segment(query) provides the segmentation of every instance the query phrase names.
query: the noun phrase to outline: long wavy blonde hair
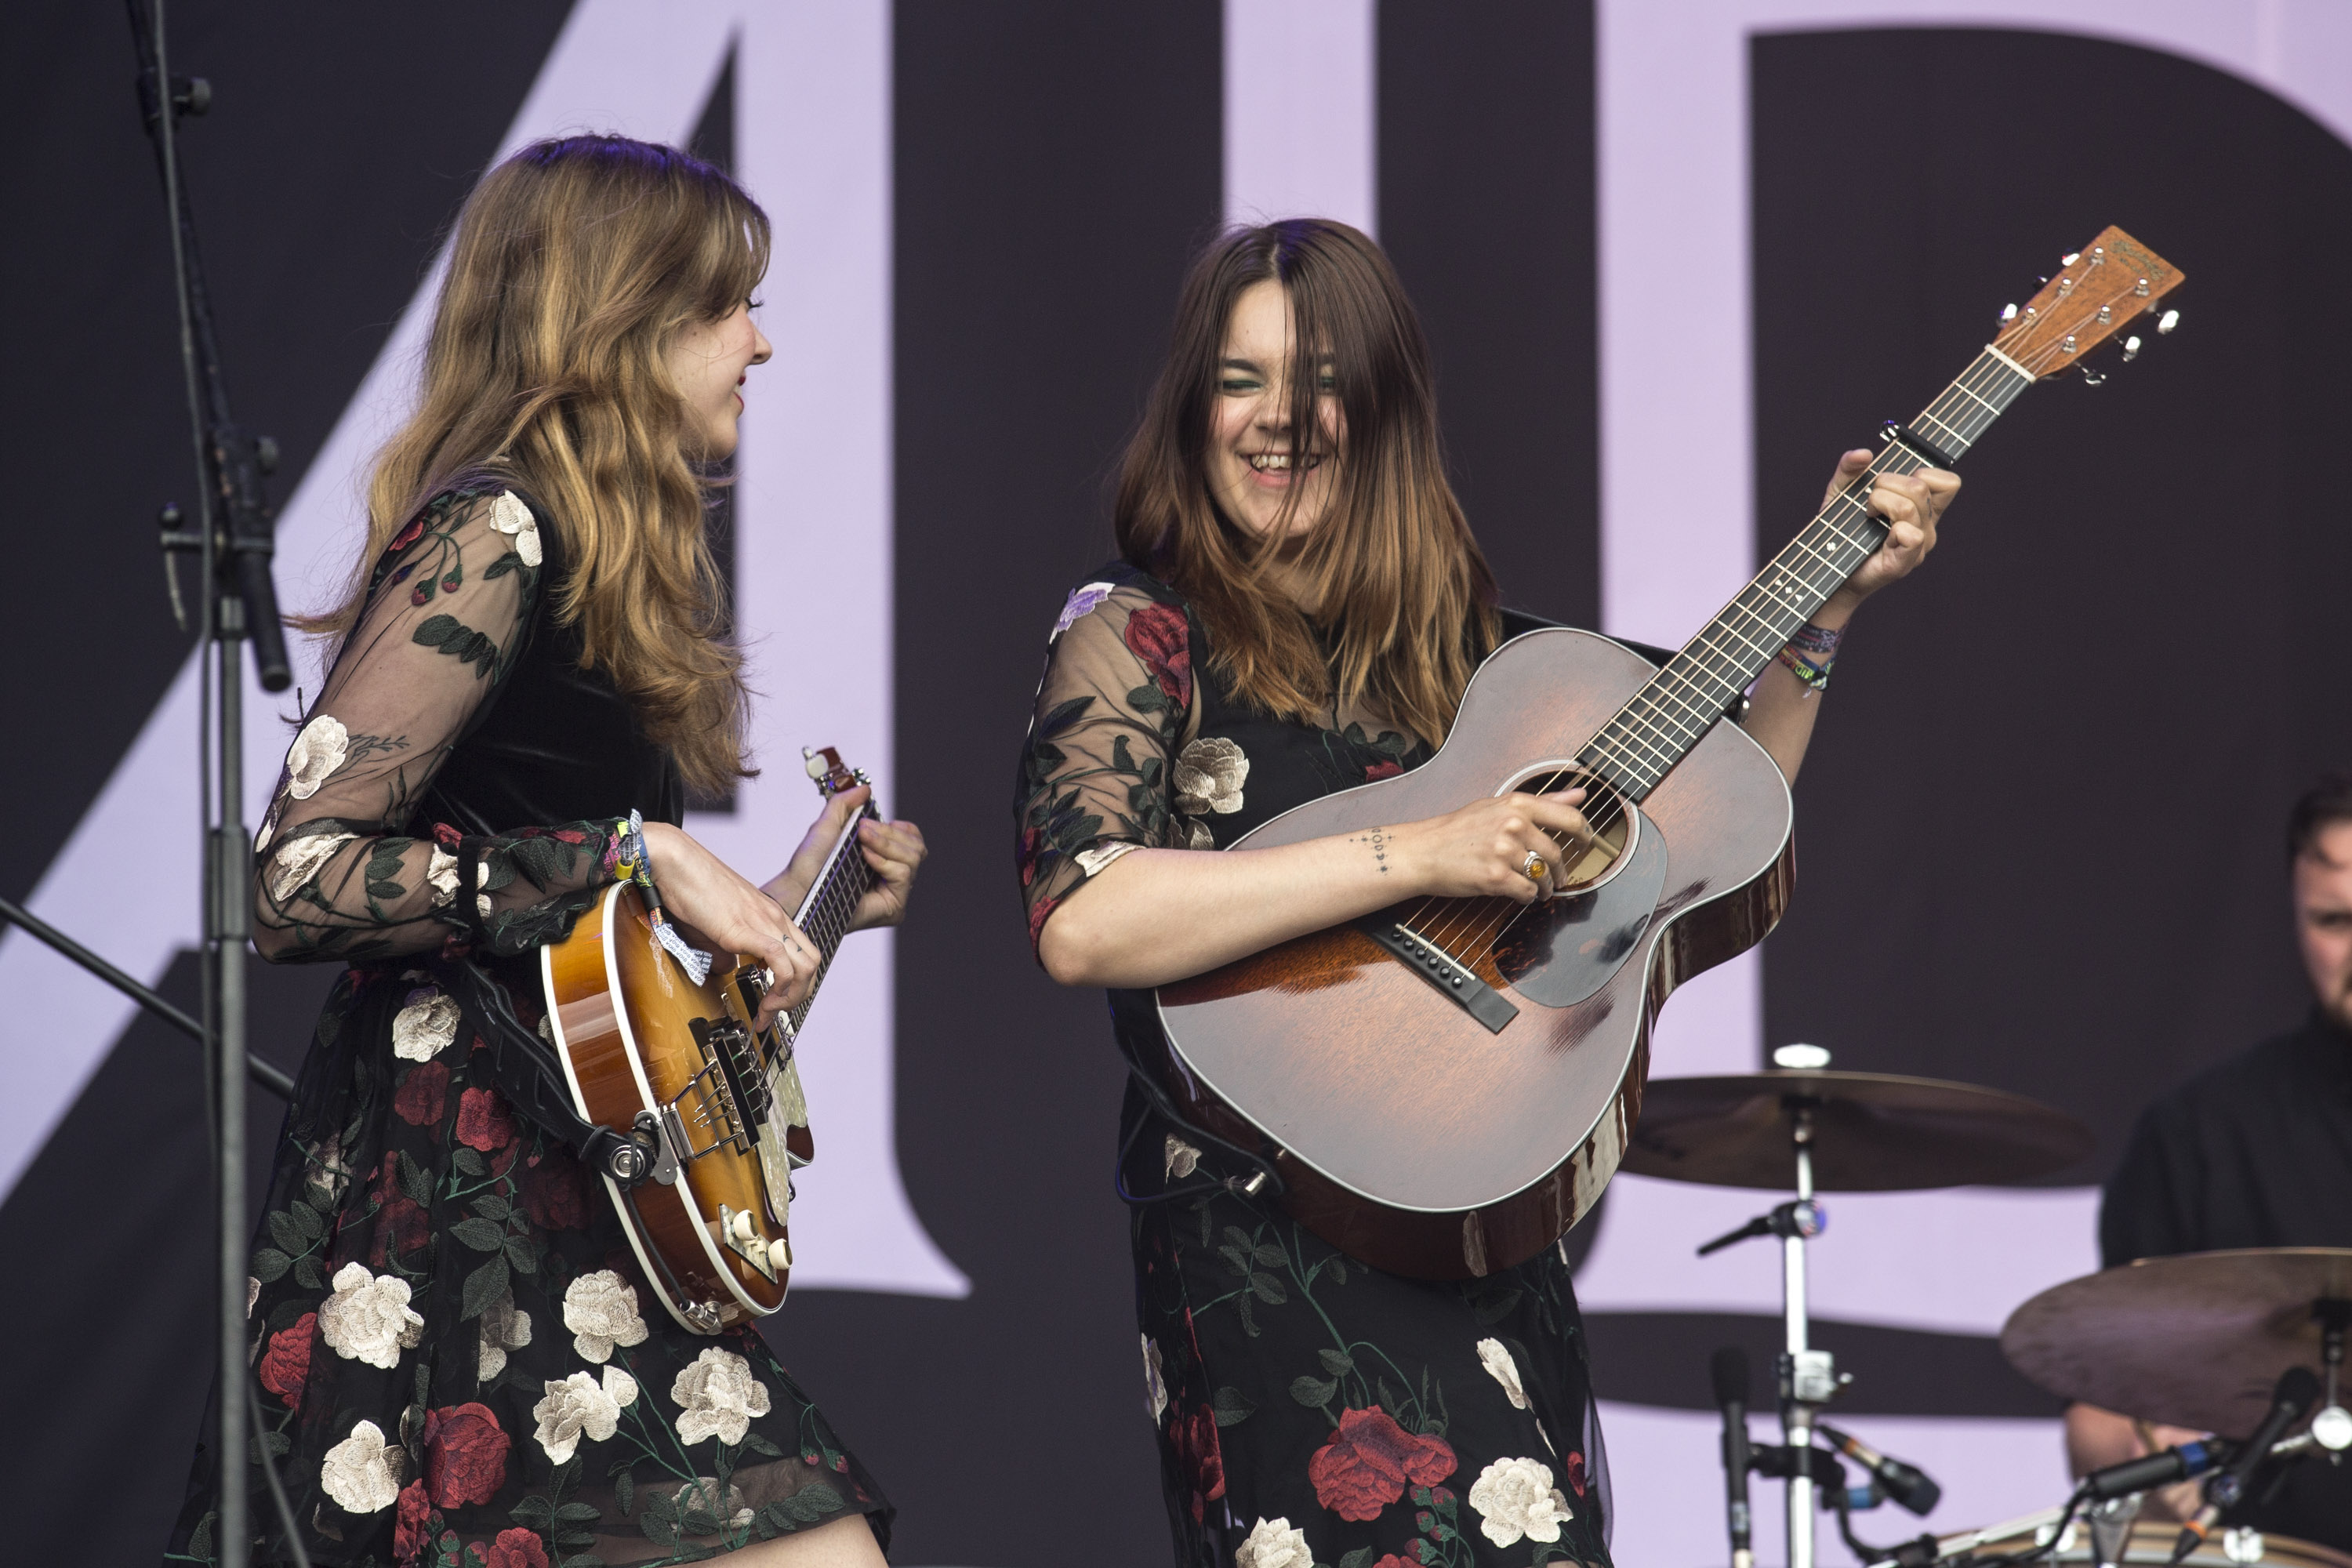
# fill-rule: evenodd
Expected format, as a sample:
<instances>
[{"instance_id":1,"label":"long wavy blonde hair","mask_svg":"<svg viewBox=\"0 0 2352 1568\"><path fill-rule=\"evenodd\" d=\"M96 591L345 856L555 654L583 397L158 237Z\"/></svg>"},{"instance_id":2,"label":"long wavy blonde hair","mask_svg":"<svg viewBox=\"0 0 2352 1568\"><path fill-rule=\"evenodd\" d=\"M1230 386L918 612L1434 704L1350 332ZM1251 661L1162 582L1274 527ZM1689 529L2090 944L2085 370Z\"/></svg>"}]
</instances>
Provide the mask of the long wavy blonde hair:
<instances>
[{"instance_id":1,"label":"long wavy blonde hair","mask_svg":"<svg viewBox=\"0 0 2352 1568\"><path fill-rule=\"evenodd\" d=\"M693 791L715 796L743 776L746 696L740 653L731 640L728 595L708 540L709 479L688 448L684 402L667 368L665 349L681 326L723 318L747 300L768 265L772 232L766 214L719 168L672 148L613 136L579 136L537 142L485 176L458 216L425 360L418 409L379 455L369 489L369 537L353 589L333 612L299 623L310 631L346 633L362 612L368 569L400 529L433 496L465 482L510 483L540 506L557 534L565 576L551 589L556 624L579 628L582 667L602 670L625 696L648 737L671 751Z\"/></svg>"},{"instance_id":2,"label":"long wavy blonde hair","mask_svg":"<svg viewBox=\"0 0 2352 1568\"><path fill-rule=\"evenodd\" d=\"M1186 594L1208 626L1213 660L1236 698L1273 715L1307 723L1360 700L1433 745L1444 742L1471 673L1499 636L1495 580L1445 477L1430 355L1415 313L1386 257L1367 235L1336 220L1294 219L1224 231L1196 258L1182 286L1169 355L1123 457L1113 517L1122 555ZM1295 318L1290 414L1294 430L1318 430L1318 361L1332 365L1346 432L1332 505L1291 559L1279 530L1257 537L1221 513L1205 472L1213 407L1227 323L1243 292L1265 279L1282 284ZM1311 612L1272 585L1278 562L1303 578Z\"/></svg>"}]
</instances>

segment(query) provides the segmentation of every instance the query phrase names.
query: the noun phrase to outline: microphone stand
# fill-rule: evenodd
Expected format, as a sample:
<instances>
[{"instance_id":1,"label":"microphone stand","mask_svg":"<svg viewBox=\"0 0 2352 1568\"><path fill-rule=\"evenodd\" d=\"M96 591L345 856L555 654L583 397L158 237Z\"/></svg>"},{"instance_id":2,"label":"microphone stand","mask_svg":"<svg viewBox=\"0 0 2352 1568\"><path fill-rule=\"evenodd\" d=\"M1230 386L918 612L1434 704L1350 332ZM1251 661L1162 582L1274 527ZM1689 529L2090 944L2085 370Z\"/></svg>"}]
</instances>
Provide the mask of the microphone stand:
<instances>
[{"instance_id":1,"label":"microphone stand","mask_svg":"<svg viewBox=\"0 0 2352 1568\"><path fill-rule=\"evenodd\" d=\"M214 1538L218 1568L248 1568L253 1541L245 1465L249 1449L257 1456L296 1563L307 1568L307 1554L267 1443L257 1440L257 1399L249 1384L237 1394L244 1348L248 1232L245 1175L247 1044L246 956L253 876L251 837L243 822L243 642L251 641L258 680L266 691L284 690L291 679L268 563L275 544L261 477L277 464L275 443L246 435L230 416L206 290L198 261L194 221L177 159L176 126L181 114L201 115L210 104L209 84L169 75L163 0L126 0L138 63L142 119L155 147L170 227L182 363L198 485L195 527L190 531L174 506L162 513L167 581L184 627L175 557L194 553L199 568L200 799L203 826L203 976L200 1037L208 1047L207 1092L214 1140L219 1277L216 1300L219 1368L214 1457L217 1478Z\"/></svg>"}]
</instances>

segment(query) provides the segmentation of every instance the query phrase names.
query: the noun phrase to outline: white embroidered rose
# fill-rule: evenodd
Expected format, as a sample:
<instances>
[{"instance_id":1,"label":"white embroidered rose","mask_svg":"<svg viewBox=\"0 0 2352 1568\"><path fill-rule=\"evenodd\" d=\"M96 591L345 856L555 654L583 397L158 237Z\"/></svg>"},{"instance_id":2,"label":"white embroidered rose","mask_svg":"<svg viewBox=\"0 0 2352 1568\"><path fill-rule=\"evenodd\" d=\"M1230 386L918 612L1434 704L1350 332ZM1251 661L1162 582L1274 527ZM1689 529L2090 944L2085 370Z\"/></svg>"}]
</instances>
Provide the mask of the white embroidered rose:
<instances>
[{"instance_id":1,"label":"white embroidered rose","mask_svg":"<svg viewBox=\"0 0 2352 1568\"><path fill-rule=\"evenodd\" d=\"M286 765L289 775L288 793L296 799L309 799L331 774L343 765L349 748L349 734L344 725L331 715L321 714L310 721L297 736L287 753Z\"/></svg>"},{"instance_id":2,"label":"white embroidered rose","mask_svg":"<svg viewBox=\"0 0 2352 1568\"><path fill-rule=\"evenodd\" d=\"M719 1484L715 1477L699 1477L677 1489L671 1500L681 1516L692 1510L716 1520L731 1516L747 1522L750 1510L745 1507L746 1498L740 1487L730 1482L724 1489L723 1506Z\"/></svg>"},{"instance_id":3,"label":"white embroidered rose","mask_svg":"<svg viewBox=\"0 0 2352 1568\"><path fill-rule=\"evenodd\" d=\"M394 1467L404 1458L399 1448L387 1449L383 1432L373 1421L360 1420L347 1438L328 1449L321 1461L320 1482L329 1498L348 1513L362 1515L377 1512L395 1502L399 1493L399 1476Z\"/></svg>"},{"instance_id":4,"label":"white embroidered rose","mask_svg":"<svg viewBox=\"0 0 2352 1568\"><path fill-rule=\"evenodd\" d=\"M617 1272L608 1269L577 1277L566 1289L563 1307L563 1325L574 1334L574 1349L583 1359L599 1364L608 1361L616 1346L634 1346L646 1341L649 1331L639 1311L635 1291Z\"/></svg>"},{"instance_id":5,"label":"white embroidered rose","mask_svg":"<svg viewBox=\"0 0 2352 1568\"><path fill-rule=\"evenodd\" d=\"M510 1288L484 1310L480 1319L480 1341L478 1358L478 1378L485 1383L501 1374L507 1363L509 1352L531 1343L532 1325L529 1313L516 1307Z\"/></svg>"},{"instance_id":6,"label":"white embroidered rose","mask_svg":"<svg viewBox=\"0 0 2352 1568\"><path fill-rule=\"evenodd\" d=\"M1314 1568L1314 1559L1303 1531L1291 1527L1286 1517L1268 1521L1261 1517L1234 1553L1234 1568Z\"/></svg>"},{"instance_id":7,"label":"white embroidered rose","mask_svg":"<svg viewBox=\"0 0 2352 1568\"><path fill-rule=\"evenodd\" d=\"M1163 1374L1162 1358L1159 1347L1148 1335L1140 1336L1145 1373L1147 1411L1155 1425L1159 1423L1169 1403Z\"/></svg>"},{"instance_id":8,"label":"white embroidered rose","mask_svg":"<svg viewBox=\"0 0 2352 1568\"><path fill-rule=\"evenodd\" d=\"M1509 1351L1498 1339L1487 1338L1477 1342L1476 1350L1482 1367L1502 1385L1510 1403L1516 1409L1528 1409L1530 1405L1514 1360Z\"/></svg>"},{"instance_id":9,"label":"white embroidered rose","mask_svg":"<svg viewBox=\"0 0 2352 1568\"><path fill-rule=\"evenodd\" d=\"M432 847L425 880L432 890L434 907L446 907L454 900L459 889L459 865L456 857L436 845Z\"/></svg>"},{"instance_id":10,"label":"white embroidered rose","mask_svg":"<svg viewBox=\"0 0 2352 1568\"><path fill-rule=\"evenodd\" d=\"M346 1264L331 1279L333 1293L318 1308L318 1328L326 1343L341 1356L387 1370L396 1366L402 1352L420 1343L425 1321L408 1304L412 1293L407 1282L392 1275L374 1276L363 1263Z\"/></svg>"},{"instance_id":11,"label":"white embroidered rose","mask_svg":"<svg viewBox=\"0 0 2352 1568\"><path fill-rule=\"evenodd\" d=\"M1481 1517L1481 1531L1496 1545L1507 1547L1525 1538L1544 1543L1559 1540L1560 1525L1574 1517L1564 1494L1555 1488L1549 1468L1527 1457L1499 1459L1487 1465L1469 1491L1468 1502Z\"/></svg>"},{"instance_id":12,"label":"white embroidered rose","mask_svg":"<svg viewBox=\"0 0 2352 1568\"><path fill-rule=\"evenodd\" d=\"M539 567L543 557L535 518L528 506L510 491L502 491L492 504L489 525L496 531L510 536L517 554L527 567Z\"/></svg>"},{"instance_id":13,"label":"white embroidered rose","mask_svg":"<svg viewBox=\"0 0 2352 1568\"><path fill-rule=\"evenodd\" d=\"M1198 1167L1202 1152L1170 1133L1164 1140L1164 1151L1166 1173L1171 1179L1190 1177Z\"/></svg>"},{"instance_id":14,"label":"white embroidered rose","mask_svg":"<svg viewBox=\"0 0 2352 1568\"><path fill-rule=\"evenodd\" d=\"M677 1375L670 1395L681 1409L677 1425L679 1440L688 1446L715 1436L727 1444L740 1444L745 1436L751 1418L767 1415L772 1407L769 1391L752 1375L749 1362L738 1353L708 1348Z\"/></svg>"},{"instance_id":15,"label":"white embroidered rose","mask_svg":"<svg viewBox=\"0 0 2352 1568\"><path fill-rule=\"evenodd\" d=\"M544 1383L544 1397L534 1406L535 1437L552 1463L560 1465L572 1458L583 1434L592 1441L608 1441L616 1431L621 1410L635 1402L639 1389L634 1378L618 1367L604 1366L601 1383L584 1371L572 1373L566 1379Z\"/></svg>"},{"instance_id":16,"label":"white embroidered rose","mask_svg":"<svg viewBox=\"0 0 2352 1568\"><path fill-rule=\"evenodd\" d=\"M1104 842L1076 852L1073 857L1084 874L1092 878L1118 858L1141 847L1132 841L1115 840Z\"/></svg>"},{"instance_id":17,"label":"white embroidered rose","mask_svg":"<svg viewBox=\"0 0 2352 1568\"><path fill-rule=\"evenodd\" d=\"M1228 815L1241 810L1244 803L1243 787L1251 763L1240 746L1224 737L1201 737L1187 744L1179 755L1171 775L1176 812L1193 816L1209 811Z\"/></svg>"},{"instance_id":18,"label":"white embroidered rose","mask_svg":"<svg viewBox=\"0 0 2352 1568\"><path fill-rule=\"evenodd\" d=\"M345 832L322 831L286 839L273 858L269 889L274 899L282 902L300 888L309 883L339 849L354 840L355 835Z\"/></svg>"},{"instance_id":19,"label":"white embroidered rose","mask_svg":"<svg viewBox=\"0 0 2352 1568\"><path fill-rule=\"evenodd\" d=\"M422 1062L433 1058L455 1040L462 1014L455 999L433 986L413 989L393 1023L394 1053L397 1058Z\"/></svg>"}]
</instances>

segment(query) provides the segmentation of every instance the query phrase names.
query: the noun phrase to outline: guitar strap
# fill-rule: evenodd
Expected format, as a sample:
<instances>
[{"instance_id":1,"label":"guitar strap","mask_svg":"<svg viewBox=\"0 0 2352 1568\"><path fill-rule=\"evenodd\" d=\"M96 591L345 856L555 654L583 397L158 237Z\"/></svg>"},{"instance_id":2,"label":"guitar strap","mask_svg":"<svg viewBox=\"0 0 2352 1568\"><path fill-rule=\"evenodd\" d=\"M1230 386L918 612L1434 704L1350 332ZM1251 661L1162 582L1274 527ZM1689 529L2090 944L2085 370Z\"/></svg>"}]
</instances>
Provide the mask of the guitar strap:
<instances>
[{"instance_id":1,"label":"guitar strap","mask_svg":"<svg viewBox=\"0 0 2352 1568\"><path fill-rule=\"evenodd\" d=\"M1131 1192L1125 1178L1134 1146L1151 1117L1140 1115L1120 1142L1114 1164L1114 1188L1124 1201L1139 1205L1168 1202L1221 1192L1278 1199L1287 1187L1267 1156L1207 1131L1187 1117L1149 1068L1123 1023L1114 1018L1114 1037L1129 1068L1130 1080L1146 1100L1151 1113L1201 1144L1223 1151L1254 1174L1214 1178L1171 1186L1155 1194Z\"/></svg>"},{"instance_id":2,"label":"guitar strap","mask_svg":"<svg viewBox=\"0 0 2352 1568\"><path fill-rule=\"evenodd\" d=\"M591 1169L613 1181L625 1192L646 1180L653 1164L643 1143L607 1126L587 1121L576 1109L568 1081L552 1046L519 1021L505 990L473 963L461 959L433 962L446 992L457 999L467 1026L488 1044L499 1092L524 1116L572 1145Z\"/></svg>"}]
</instances>

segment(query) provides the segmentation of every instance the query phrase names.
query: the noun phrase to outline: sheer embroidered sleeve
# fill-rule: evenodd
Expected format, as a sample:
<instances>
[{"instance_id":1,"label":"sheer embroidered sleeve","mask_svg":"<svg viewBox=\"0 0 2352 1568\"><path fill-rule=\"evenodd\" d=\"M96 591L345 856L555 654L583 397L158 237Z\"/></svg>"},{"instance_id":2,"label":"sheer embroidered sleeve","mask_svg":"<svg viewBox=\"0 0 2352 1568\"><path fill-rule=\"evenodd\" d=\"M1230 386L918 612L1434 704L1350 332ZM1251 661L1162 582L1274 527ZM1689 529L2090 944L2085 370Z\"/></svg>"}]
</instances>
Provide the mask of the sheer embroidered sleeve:
<instances>
[{"instance_id":1,"label":"sheer embroidered sleeve","mask_svg":"<svg viewBox=\"0 0 2352 1568\"><path fill-rule=\"evenodd\" d=\"M1088 878L1133 847L1192 847L1171 807L1171 765L1195 722L1193 709L1193 626L1181 600L1153 582L1133 578L1088 584L1073 593L1055 629L1023 756L1015 799L1016 858L1033 947L1053 910Z\"/></svg>"},{"instance_id":2,"label":"sheer embroidered sleeve","mask_svg":"<svg viewBox=\"0 0 2352 1568\"><path fill-rule=\"evenodd\" d=\"M497 838L469 837L415 819L416 805L442 762L509 672L526 637L541 585L541 545L531 509L513 493L453 493L437 498L395 538L374 571L366 605L295 742L257 842L254 942L273 961L358 961L436 950L513 954L560 935L613 878L625 822L584 822L530 827Z\"/></svg>"}]
</instances>

